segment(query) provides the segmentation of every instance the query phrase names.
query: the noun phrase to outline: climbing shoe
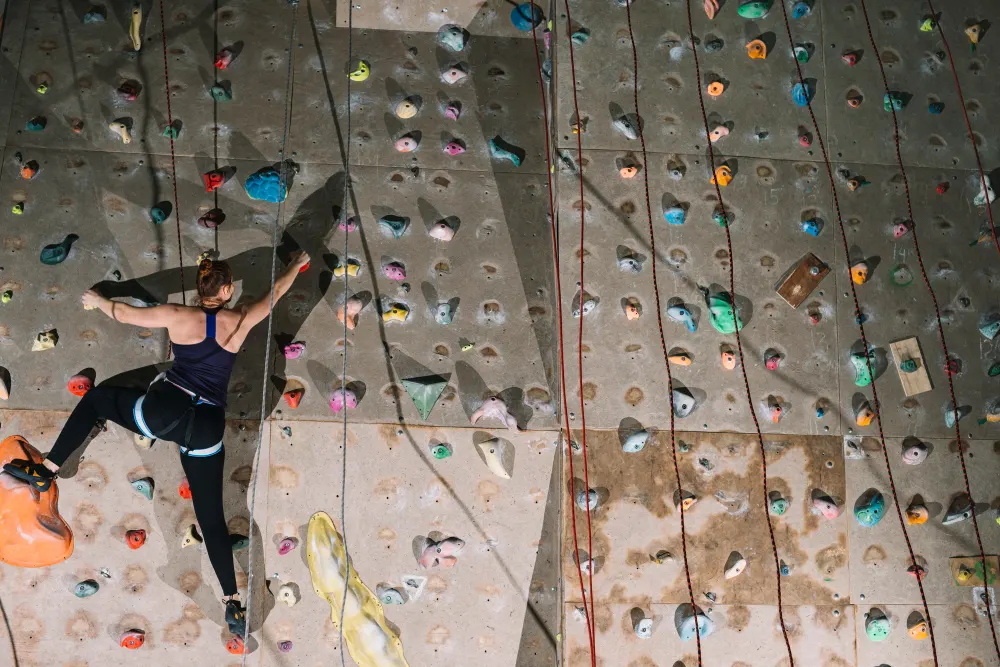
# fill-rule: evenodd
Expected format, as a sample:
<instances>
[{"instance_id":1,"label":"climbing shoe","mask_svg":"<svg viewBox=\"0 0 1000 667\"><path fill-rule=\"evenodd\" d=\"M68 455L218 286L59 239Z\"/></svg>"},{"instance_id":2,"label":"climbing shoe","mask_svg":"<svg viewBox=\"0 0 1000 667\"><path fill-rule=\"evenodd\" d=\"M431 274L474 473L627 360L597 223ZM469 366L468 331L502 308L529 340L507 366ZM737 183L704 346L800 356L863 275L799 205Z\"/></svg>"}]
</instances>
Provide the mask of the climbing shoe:
<instances>
[{"instance_id":1,"label":"climbing shoe","mask_svg":"<svg viewBox=\"0 0 1000 667\"><path fill-rule=\"evenodd\" d=\"M4 465L3 470L12 476L27 483L40 492L44 492L48 490L55 476L54 473L41 464L37 464L27 460L19 459L14 459Z\"/></svg>"},{"instance_id":2,"label":"climbing shoe","mask_svg":"<svg viewBox=\"0 0 1000 667\"><path fill-rule=\"evenodd\" d=\"M229 630L232 634L239 637L243 637L246 632L246 622L245 609L240 604L238 600L230 599L226 603L225 619Z\"/></svg>"}]
</instances>

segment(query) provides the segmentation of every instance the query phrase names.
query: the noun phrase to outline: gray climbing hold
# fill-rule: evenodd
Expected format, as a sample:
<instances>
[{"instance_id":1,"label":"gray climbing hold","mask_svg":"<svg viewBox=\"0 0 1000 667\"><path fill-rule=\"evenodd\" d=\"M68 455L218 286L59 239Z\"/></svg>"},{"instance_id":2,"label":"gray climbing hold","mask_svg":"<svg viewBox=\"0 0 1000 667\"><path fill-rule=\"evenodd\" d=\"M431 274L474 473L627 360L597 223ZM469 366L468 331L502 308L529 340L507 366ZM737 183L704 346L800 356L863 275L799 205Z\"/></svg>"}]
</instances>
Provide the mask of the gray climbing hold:
<instances>
[{"instance_id":1,"label":"gray climbing hold","mask_svg":"<svg viewBox=\"0 0 1000 667\"><path fill-rule=\"evenodd\" d=\"M440 44L454 52L460 52L467 46L468 32L459 26L453 24L449 24L442 27L438 32L437 39Z\"/></svg>"},{"instance_id":2,"label":"gray climbing hold","mask_svg":"<svg viewBox=\"0 0 1000 667\"><path fill-rule=\"evenodd\" d=\"M942 521L942 525L950 525L970 519L972 517L973 509L969 496L964 492L953 499Z\"/></svg>"},{"instance_id":3,"label":"gray climbing hold","mask_svg":"<svg viewBox=\"0 0 1000 667\"><path fill-rule=\"evenodd\" d=\"M640 121L634 119L629 115L623 115L613 121L613 126L629 140L634 140L639 138L639 129Z\"/></svg>"},{"instance_id":4,"label":"gray climbing hold","mask_svg":"<svg viewBox=\"0 0 1000 667\"><path fill-rule=\"evenodd\" d=\"M437 323L443 325L449 325L453 322L454 314L450 303L446 302L443 302L438 304L435 310L434 316Z\"/></svg>"},{"instance_id":5,"label":"gray climbing hold","mask_svg":"<svg viewBox=\"0 0 1000 667\"><path fill-rule=\"evenodd\" d=\"M376 594L382 604L387 605L401 605L405 603L405 599L399 590L385 584L380 583L376 587Z\"/></svg>"},{"instance_id":6,"label":"gray climbing hold","mask_svg":"<svg viewBox=\"0 0 1000 667\"><path fill-rule=\"evenodd\" d=\"M643 429L630 434L624 441L622 447L622 451L629 453L636 453L642 450L645 446L648 440L650 434L647 430Z\"/></svg>"},{"instance_id":7,"label":"gray climbing hold","mask_svg":"<svg viewBox=\"0 0 1000 667\"><path fill-rule=\"evenodd\" d=\"M98 582L92 579L88 579L75 584L73 591L75 596L79 598L85 598L95 594L99 590L99 586Z\"/></svg>"},{"instance_id":8,"label":"gray climbing hold","mask_svg":"<svg viewBox=\"0 0 1000 667\"><path fill-rule=\"evenodd\" d=\"M94 6L83 15L82 22L85 24L103 23L106 19L106 9L102 6Z\"/></svg>"},{"instance_id":9,"label":"gray climbing hold","mask_svg":"<svg viewBox=\"0 0 1000 667\"><path fill-rule=\"evenodd\" d=\"M695 607L693 613L690 604L680 605L675 615L675 625L678 633L682 641L689 641L695 638L696 634L701 638L709 636L714 630L714 623L699 609Z\"/></svg>"},{"instance_id":10,"label":"gray climbing hold","mask_svg":"<svg viewBox=\"0 0 1000 667\"><path fill-rule=\"evenodd\" d=\"M695 407L695 401L693 396L685 389L674 389L672 396L672 404L675 415L679 418L684 418L691 414Z\"/></svg>"},{"instance_id":11,"label":"gray climbing hold","mask_svg":"<svg viewBox=\"0 0 1000 667\"><path fill-rule=\"evenodd\" d=\"M994 340L1000 332L1000 313L996 312L992 312L981 317L979 325L979 330L982 335L989 340Z\"/></svg>"},{"instance_id":12,"label":"gray climbing hold","mask_svg":"<svg viewBox=\"0 0 1000 667\"><path fill-rule=\"evenodd\" d=\"M155 487L153 479L149 477L146 477L130 482L134 489L149 500L152 500L154 489Z\"/></svg>"},{"instance_id":13,"label":"gray climbing hold","mask_svg":"<svg viewBox=\"0 0 1000 667\"><path fill-rule=\"evenodd\" d=\"M575 501L578 507L583 510L594 510L598 506L599 500L599 495L597 491L593 489L589 489L588 491L581 490L576 493L575 497Z\"/></svg>"}]
</instances>

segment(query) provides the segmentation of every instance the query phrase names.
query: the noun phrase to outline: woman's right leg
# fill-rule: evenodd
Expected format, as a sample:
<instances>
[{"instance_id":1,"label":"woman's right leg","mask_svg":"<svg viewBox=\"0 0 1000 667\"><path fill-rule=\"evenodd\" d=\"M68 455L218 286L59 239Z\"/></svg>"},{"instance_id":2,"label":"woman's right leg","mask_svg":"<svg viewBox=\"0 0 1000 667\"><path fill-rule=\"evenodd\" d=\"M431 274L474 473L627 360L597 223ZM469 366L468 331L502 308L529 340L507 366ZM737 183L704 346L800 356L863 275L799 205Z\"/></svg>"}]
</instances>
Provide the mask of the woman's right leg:
<instances>
[{"instance_id":1,"label":"woman's right leg","mask_svg":"<svg viewBox=\"0 0 1000 667\"><path fill-rule=\"evenodd\" d=\"M97 386L88 391L81 399L73 411L63 428L46 460L59 468L83 444L99 420L104 419L110 420L135 433L141 433L136 423L133 412L136 401L145 394L144 390L119 387Z\"/></svg>"}]
</instances>

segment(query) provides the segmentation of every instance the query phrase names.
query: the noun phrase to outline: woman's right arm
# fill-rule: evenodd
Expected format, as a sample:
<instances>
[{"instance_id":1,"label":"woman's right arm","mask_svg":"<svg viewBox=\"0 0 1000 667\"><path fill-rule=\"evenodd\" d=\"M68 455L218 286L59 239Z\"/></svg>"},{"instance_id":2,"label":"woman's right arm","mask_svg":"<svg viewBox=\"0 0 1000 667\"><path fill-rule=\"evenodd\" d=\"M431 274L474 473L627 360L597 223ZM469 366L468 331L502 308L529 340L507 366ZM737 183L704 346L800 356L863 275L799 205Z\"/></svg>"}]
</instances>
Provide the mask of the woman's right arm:
<instances>
[{"instance_id":1,"label":"woman's right arm","mask_svg":"<svg viewBox=\"0 0 1000 667\"><path fill-rule=\"evenodd\" d=\"M303 251L299 251L292 256L290 264L275 282L273 293L273 301L270 293L266 293L251 304L248 308L245 320L251 328L266 319L270 311L272 304L276 304L288 291L303 268L308 265L310 258L308 254Z\"/></svg>"}]
</instances>

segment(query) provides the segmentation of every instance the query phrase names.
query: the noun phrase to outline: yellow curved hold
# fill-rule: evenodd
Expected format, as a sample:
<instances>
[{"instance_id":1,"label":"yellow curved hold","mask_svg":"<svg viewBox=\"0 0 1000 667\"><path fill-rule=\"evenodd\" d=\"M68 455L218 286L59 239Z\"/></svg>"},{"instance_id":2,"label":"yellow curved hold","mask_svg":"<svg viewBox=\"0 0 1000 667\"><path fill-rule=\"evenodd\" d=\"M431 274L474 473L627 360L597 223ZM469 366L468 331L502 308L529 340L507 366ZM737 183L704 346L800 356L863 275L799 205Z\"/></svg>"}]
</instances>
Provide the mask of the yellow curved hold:
<instances>
[{"instance_id":1,"label":"yellow curved hold","mask_svg":"<svg viewBox=\"0 0 1000 667\"><path fill-rule=\"evenodd\" d=\"M360 60L356 69L349 73L349 77L352 81L361 82L365 81L370 75L370 66L368 62L364 60Z\"/></svg>"},{"instance_id":2,"label":"yellow curved hold","mask_svg":"<svg viewBox=\"0 0 1000 667\"><path fill-rule=\"evenodd\" d=\"M131 144L132 138L128 128L124 123L117 121L108 124L109 129L111 130L119 136L124 144Z\"/></svg>"},{"instance_id":3,"label":"yellow curved hold","mask_svg":"<svg viewBox=\"0 0 1000 667\"><path fill-rule=\"evenodd\" d=\"M358 275L360 270L360 263L353 259L348 259L346 265L341 264L334 268L334 275L337 277L344 277L345 269L349 277L354 277Z\"/></svg>"},{"instance_id":4,"label":"yellow curved hold","mask_svg":"<svg viewBox=\"0 0 1000 667\"><path fill-rule=\"evenodd\" d=\"M359 667L408 667L399 636L386 624L382 603L361 580L352 564L347 577L347 556L342 538L326 512L317 512L310 519L307 530L306 553L314 590L331 605L331 617L335 627L339 625L345 588L347 592L346 605L343 611L343 637L351 656Z\"/></svg>"},{"instance_id":5,"label":"yellow curved hold","mask_svg":"<svg viewBox=\"0 0 1000 667\"><path fill-rule=\"evenodd\" d=\"M134 5L131 11L129 34L135 51L139 51L141 47L141 42L140 27L142 19L142 8L138 5Z\"/></svg>"}]
</instances>

